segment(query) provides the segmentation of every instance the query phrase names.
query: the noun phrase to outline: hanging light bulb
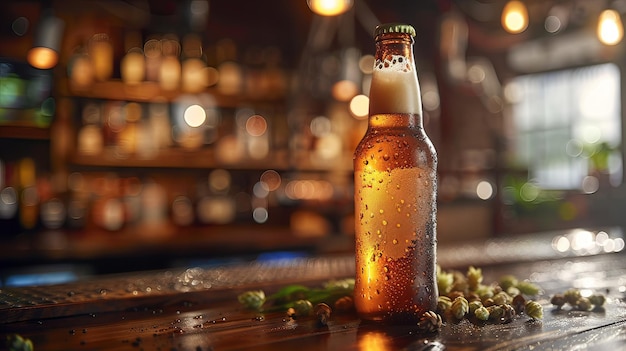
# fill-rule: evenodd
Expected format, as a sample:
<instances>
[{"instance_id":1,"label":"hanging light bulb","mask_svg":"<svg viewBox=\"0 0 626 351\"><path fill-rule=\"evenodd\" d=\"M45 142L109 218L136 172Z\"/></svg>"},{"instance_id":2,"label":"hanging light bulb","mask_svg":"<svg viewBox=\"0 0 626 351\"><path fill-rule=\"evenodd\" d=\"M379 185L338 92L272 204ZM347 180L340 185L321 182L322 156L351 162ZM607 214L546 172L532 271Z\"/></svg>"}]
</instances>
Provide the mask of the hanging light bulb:
<instances>
[{"instance_id":1,"label":"hanging light bulb","mask_svg":"<svg viewBox=\"0 0 626 351\"><path fill-rule=\"evenodd\" d=\"M515 34L523 32L528 26L528 12L526 6L520 1L513 0L508 2L504 7L502 12L501 21L503 28L508 32Z\"/></svg>"},{"instance_id":2,"label":"hanging light bulb","mask_svg":"<svg viewBox=\"0 0 626 351\"><path fill-rule=\"evenodd\" d=\"M622 40L624 33L623 25L619 13L616 11L611 9L607 9L600 14L599 19L597 30L597 35L599 39L603 44L610 45L614 45L618 44Z\"/></svg>"},{"instance_id":3,"label":"hanging light bulb","mask_svg":"<svg viewBox=\"0 0 626 351\"><path fill-rule=\"evenodd\" d=\"M60 46L65 22L51 14L44 14L41 19L37 29L32 47L27 54L27 60L33 67L41 69L51 69L58 63Z\"/></svg>"},{"instance_id":4,"label":"hanging light bulb","mask_svg":"<svg viewBox=\"0 0 626 351\"><path fill-rule=\"evenodd\" d=\"M344 13L350 9L353 5L353 0L307 0L307 3L310 9L315 13L319 15L326 16L335 16Z\"/></svg>"}]
</instances>

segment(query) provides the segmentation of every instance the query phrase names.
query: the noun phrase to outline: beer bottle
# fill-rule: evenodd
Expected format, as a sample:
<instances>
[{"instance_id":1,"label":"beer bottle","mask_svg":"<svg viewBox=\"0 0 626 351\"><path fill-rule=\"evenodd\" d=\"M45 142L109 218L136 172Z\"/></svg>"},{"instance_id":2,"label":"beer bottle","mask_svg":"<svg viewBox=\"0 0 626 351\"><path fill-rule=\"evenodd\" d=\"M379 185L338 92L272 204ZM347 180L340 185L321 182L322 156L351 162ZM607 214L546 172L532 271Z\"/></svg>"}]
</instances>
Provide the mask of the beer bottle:
<instances>
[{"instance_id":1,"label":"beer bottle","mask_svg":"<svg viewBox=\"0 0 626 351\"><path fill-rule=\"evenodd\" d=\"M436 228L437 158L435 149L423 128L421 98L413 52L415 30L412 26L404 24L384 24L375 29L376 55L370 91L368 129L354 152L356 270L354 299L357 311L362 319L394 323L415 323L425 311L435 310L438 293L436 281Z\"/></svg>"}]
</instances>

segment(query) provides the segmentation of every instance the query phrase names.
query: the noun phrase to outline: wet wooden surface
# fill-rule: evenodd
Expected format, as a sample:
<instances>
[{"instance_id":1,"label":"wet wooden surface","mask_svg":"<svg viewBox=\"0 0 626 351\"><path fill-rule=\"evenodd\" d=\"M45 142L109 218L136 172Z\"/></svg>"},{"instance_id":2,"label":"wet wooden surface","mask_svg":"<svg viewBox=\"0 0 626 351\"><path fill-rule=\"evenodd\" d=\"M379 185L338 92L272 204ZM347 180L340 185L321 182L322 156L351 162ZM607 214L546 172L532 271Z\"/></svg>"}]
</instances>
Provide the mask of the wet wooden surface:
<instances>
[{"instance_id":1,"label":"wet wooden surface","mask_svg":"<svg viewBox=\"0 0 626 351\"><path fill-rule=\"evenodd\" d=\"M351 277L354 266L351 256L311 258L279 263L251 264L230 267L185 269L160 272L140 272L48 287L1 289L0 294L3 303L0 307L0 338L16 333L32 340L37 350L341 350L626 350L626 255L622 252L577 256L548 257L530 260L512 260L497 264L484 262L482 267L486 282L494 281L504 273L530 278L545 290L537 299L544 307L544 320L535 321L521 314L510 323L500 324L447 321L438 333L422 335L415 326L384 326L361 322L353 312L334 312L327 326L320 325L313 317L296 319L286 317L284 312L260 313L244 309L237 301L238 293L255 288L271 293L286 284L299 283L314 287L329 279ZM584 288L605 294L609 298L603 309L582 312L568 309L555 310L549 302L550 295L571 287ZM454 261L455 265L462 269L465 263Z\"/></svg>"}]
</instances>

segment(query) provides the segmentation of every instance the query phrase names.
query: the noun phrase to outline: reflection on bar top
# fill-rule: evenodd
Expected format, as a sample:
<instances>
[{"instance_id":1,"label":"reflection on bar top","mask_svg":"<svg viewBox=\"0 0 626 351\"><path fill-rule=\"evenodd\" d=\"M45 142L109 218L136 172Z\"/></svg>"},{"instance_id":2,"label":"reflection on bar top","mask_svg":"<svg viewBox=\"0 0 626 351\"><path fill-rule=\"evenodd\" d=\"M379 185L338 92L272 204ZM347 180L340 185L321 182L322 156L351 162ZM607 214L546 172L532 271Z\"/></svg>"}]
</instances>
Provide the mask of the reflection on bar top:
<instances>
[{"instance_id":1,"label":"reflection on bar top","mask_svg":"<svg viewBox=\"0 0 626 351\"><path fill-rule=\"evenodd\" d=\"M624 250L625 244L623 230L617 227L602 229L586 229L578 228L569 230L553 231L534 234L519 235L514 237L492 239L485 241L443 245L438 249L438 262L441 266L448 267L463 266L470 262L475 265L489 265L499 263L507 263L531 261L568 257L590 256L599 254L620 252Z\"/></svg>"}]
</instances>

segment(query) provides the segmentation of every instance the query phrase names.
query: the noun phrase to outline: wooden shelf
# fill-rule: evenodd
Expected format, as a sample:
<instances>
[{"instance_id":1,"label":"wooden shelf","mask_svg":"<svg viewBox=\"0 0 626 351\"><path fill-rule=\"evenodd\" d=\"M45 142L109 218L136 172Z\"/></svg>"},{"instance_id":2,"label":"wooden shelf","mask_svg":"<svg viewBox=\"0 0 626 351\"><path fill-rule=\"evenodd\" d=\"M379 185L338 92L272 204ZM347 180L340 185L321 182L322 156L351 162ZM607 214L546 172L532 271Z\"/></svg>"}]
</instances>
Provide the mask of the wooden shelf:
<instances>
[{"instance_id":1,"label":"wooden shelf","mask_svg":"<svg viewBox=\"0 0 626 351\"><path fill-rule=\"evenodd\" d=\"M200 93L189 93L179 90L163 90L158 83L148 81L133 85L126 84L120 80L111 80L103 82L96 82L86 87L80 87L74 86L69 82L62 83L59 88L65 96L101 99L141 102L152 102L167 101L171 102L184 95L199 96L203 94L208 94L215 98L217 106L222 107L235 107L247 102L276 102L284 100L284 97L270 96L265 96L261 95L256 97L233 95L226 95L214 88L209 88Z\"/></svg>"},{"instance_id":2,"label":"wooden shelf","mask_svg":"<svg viewBox=\"0 0 626 351\"><path fill-rule=\"evenodd\" d=\"M252 159L238 160L232 163L219 160L213 149L185 150L183 149L173 148L160 150L158 155L153 158L142 158L132 155L125 157L121 157L112 152L106 152L96 155L85 155L77 154L72 157L71 161L74 165L96 167L129 168L169 168L192 169L224 168L233 169L286 169L288 165L287 153L283 151L275 152L271 155L263 159Z\"/></svg>"},{"instance_id":3,"label":"wooden shelf","mask_svg":"<svg viewBox=\"0 0 626 351\"><path fill-rule=\"evenodd\" d=\"M0 138L20 139L43 140L50 140L50 132L48 127L40 127L25 123L13 124L0 124Z\"/></svg>"}]
</instances>

